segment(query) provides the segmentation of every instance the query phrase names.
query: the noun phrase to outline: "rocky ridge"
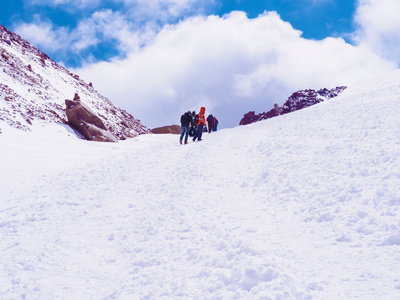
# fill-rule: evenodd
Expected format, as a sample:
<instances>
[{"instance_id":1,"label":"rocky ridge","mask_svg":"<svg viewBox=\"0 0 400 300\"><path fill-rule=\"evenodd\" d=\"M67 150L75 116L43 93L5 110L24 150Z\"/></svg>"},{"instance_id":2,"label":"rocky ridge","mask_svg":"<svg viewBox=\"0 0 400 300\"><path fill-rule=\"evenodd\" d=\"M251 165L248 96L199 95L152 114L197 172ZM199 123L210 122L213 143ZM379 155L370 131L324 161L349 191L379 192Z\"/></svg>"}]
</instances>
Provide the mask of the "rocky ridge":
<instances>
[{"instance_id":1,"label":"rocky ridge","mask_svg":"<svg viewBox=\"0 0 400 300\"><path fill-rule=\"evenodd\" d=\"M2 132L1 127L9 126L30 132L32 124L37 123L44 125L50 123L58 123L69 124L65 112L65 100L73 97L77 93L85 104L89 106L103 122L108 131L119 139L131 138L141 134L152 132L129 113L113 104L110 100L96 91L91 83L87 84L80 78L52 60L48 56L14 33L0 25L0 133Z\"/></svg>"},{"instance_id":2,"label":"rocky ridge","mask_svg":"<svg viewBox=\"0 0 400 300\"><path fill-rule=\"evenodd\" d=\"M300 90L292 94L285 102L281 108L278 104L274 104L274 108L267 112L264 112L256 115L254 111L247 112L238 125L245 125L264 120L281 115L302 109L319 103L333 98L337 96L347 88L344 86L340 86L329 90L330 89L324 88L317 91L312 89Z\"/></svg>"}]
</instances>

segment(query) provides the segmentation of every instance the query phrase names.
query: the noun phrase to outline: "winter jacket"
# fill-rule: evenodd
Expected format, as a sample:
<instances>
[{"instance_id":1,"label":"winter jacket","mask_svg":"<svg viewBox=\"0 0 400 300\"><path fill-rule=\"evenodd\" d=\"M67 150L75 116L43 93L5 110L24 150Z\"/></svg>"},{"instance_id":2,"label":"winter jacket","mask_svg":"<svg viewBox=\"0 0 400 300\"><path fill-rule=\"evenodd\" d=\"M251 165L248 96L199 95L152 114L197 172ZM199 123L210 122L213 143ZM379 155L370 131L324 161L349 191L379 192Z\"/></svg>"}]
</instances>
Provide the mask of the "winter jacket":
<instances>
[{"instance_id":1,"label":"winter jacket","mask_svg":"<svg viewBox=\"0 0 400 300\"><path fill-rule=\"evenodd\" d=\"M203 107L201 107L199 115L199 119L198 124L199 125L201 124L206 125L205 118L205 108Z\"/></svg>"},{"instance_id":2,"label":"winter jacket","mask_svg":"<svg viewBox=\"0 0 400 300\"><path fill-rule=\"evenodd\" d=\"M191 115L190 115L187 113L186 113L182 115L181 118L181 126L189 126L192 121L192 119Z\"/></svg>"},{"instance_id":3,"label":"winter jacket","mask_svg":"<svg viewBox=\"0 0 400 300\"><path fill-rule=\"evenodd\" d=\"M192 127L196 127L197 126L197 122L196 118L197 116L195 112L193 111L191 114L192 121L191 125Z\"/></svg>"}]
</instances>

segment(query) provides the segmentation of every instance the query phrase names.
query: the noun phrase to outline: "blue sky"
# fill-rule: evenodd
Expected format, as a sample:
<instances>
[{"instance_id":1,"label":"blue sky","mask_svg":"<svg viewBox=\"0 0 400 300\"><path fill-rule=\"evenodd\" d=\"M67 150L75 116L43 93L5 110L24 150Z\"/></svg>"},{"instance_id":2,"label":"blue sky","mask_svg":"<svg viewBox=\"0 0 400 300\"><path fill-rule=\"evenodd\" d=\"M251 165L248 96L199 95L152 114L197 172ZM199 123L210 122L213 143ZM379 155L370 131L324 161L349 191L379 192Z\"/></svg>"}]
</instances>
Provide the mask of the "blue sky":
<instances>
[{"instance_id":1,"label":"blue sky","mask_svg":"<svg viewBox=\"0 0 400 300\"><path fill-rule=\"evenodd\" d=\"M301 30L304 38L321 39L330 36L344 35L353 31L353 25L352 18L355 11L355 6L353 1L346 0L326 1L308 1L288 0L284 1L268 0L261 1L243 0L222 1L221 8L217 10L218 15L235 10L245 11L250 18L254 18L261 14L266 10L270 10L277 11L283 20L290 22L294 28Z\"/></svg>"},{"instance_id":2,"label":"blue sky","mask_svg":"<svg viewBox=\"0 0 400 300\"><path fill-rule=\"evenodd\" d=\"M398 68L400 61L400 20L398 16L400 1L396 0L266 0L262 1L246 0L8 0L2 2L0 13L0 23L20 35L49 56L78 74L112 101L139 119L150 128L177 123L181 114L188 110L197 110L202 106L207 106L207 112L218 116L221 128L236 126L243 115L249 111L262 112L271 109L274 103L282 104L293 92L302 89L332 88L339 85L352 86Z\"/></svg>"},{"instance_id":3,"label":"blue sky","mask_svg":"<svg viewBox=\"0 0 400 300\"><path fill-rule=\"evenodd\" d=\"M331 36L335 37L340 36L350 42L348 36L354 29L353 16L355 12L355 2L346 0L285 0L281 1L271 0L256 1L252 0L218 0L214 1L195 1L193 8L187 10L180 14L164 19L157 19L150 15L145 14L138 20L139 24L157 21L159 26L171 23L175 23L187 17L199 14L222 16L233 11L244 11L249 18L254 18L266 11L277 11L283 20L288 22L296 29L301 30L303 38L315 39L319 40ZM97 11L109 9L115 12L122 12L127 8L123 1L101 0L17 0L9 0L2 4L0 15L0 23L13 30L23 23L34 23L39 20L49 22L56 28L61 27L72 30L78 26L79 22ZM106 38L93 46L78 52L65 52L47 50L53 59L60 60L69 67L78 67L92 54L96 60L106 60L119 55L119 51L113 47L114 43L113 39ZM36 43L39 48L43 48L39 39ZM133 17L132 24L136 23ZM96 33L101 36L100 32Z\"/></svg>"}]
</instances>

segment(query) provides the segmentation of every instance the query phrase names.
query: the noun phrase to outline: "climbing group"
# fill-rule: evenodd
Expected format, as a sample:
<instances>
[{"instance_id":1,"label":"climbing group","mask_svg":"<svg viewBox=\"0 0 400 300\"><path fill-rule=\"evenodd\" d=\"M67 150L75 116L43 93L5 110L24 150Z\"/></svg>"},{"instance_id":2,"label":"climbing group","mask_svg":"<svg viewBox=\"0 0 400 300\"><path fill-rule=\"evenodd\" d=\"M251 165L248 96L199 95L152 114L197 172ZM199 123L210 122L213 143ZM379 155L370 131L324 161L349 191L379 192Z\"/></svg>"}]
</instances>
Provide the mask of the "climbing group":
<instances>
[{"instance_id":1,"label":"climbing group","mask_svg":"<svg viewBox=\"0 0 400 300\"><path fill-rule=\"evenodd\" d=\"M217 127L219 122L218 121L216 118L216 117L211 114L207 117L208 129L208 133L210 133L216 131L217 131Z\"/></svg>"},{"instance_id":2,"label":"climbing group","mask_svg":"<svg viewBox=\"0 0 400 300\"><path fill-rule=\"evenodd\" d=\"M181 116L181 129L180 144L187 144L188 136L192 137L194 142L195 140L201 141L203 132L207 132L207 127L205 115L205 107L201 107L199 114L196 114L194 110L191 114L190 110ZM218 120L210 114L207 118L208 128L208 132L217 131Z\"/></svg>"}]
</instances>

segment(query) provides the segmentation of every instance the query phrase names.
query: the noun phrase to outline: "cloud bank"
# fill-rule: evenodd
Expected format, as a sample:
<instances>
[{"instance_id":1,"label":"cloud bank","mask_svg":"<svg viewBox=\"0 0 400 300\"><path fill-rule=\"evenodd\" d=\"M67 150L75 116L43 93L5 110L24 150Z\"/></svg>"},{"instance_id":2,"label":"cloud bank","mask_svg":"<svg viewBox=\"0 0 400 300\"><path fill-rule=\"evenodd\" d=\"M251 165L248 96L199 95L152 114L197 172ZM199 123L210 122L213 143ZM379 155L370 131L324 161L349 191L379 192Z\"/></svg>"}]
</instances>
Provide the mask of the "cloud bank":
<instances>
[{"instance_id":1,"label":"cloud bank","mask_svg":"<svg viewBox=\"0 0 400 300\"><path fill-rule=\"evenodd\" d=\"M400 20L399 16L400 8L400 1L396 0L359 0L359 5L355 17L355 21L358 25L358 29L354 35L354 40L360 45L367 47L379 55L400 64Z\"/></svg>"},{"instance_id":2,"label":"cloud bank","mask_svg":"<svg viewBox=\"0 0 400 300\"><path fill-rule=\"evenodd\" d=\"M180 114L188 110L199 110L200 106L206 106L207 112L217 116L221 127L232 127L237 125L244 114L252 110L259 112L269 110L275 103L282 104L292 92L300 89L325 87L330 88L340 85L350 86L397 68L400 62L398 55L400 48L400 22L395 12L399 10L400 3L396 0L359 0L354 20L358 27L352 36L353 44L346 43L342 38L327 38L323 40L310 40L302 38L302 33L280 18L276 12L267 12L251 20L242 12L233 12L222 17L201 14L217 2L212 0L110 0L123 6L123 10L116 11L102 8L100 0L35 0L37 5L57 5L61 7L73 3L82 7L97 5L99 9L80 19L75 28L57 27L50 21L36 17L32 23L18 23L15 31L44 50L61 51L66 48L78 54L90 51L105 43L112 43L117 51L108 61L99 61L89 56L83 66L74 70L112 101L126 110L151 128L166 125L179 123Z\"/></svg>"},{"instance_id":3,"label":"cloud bank","mask_svg":"<svg viewBox=\"0 0 400 300\"><path fill-rule=\"evenodd\" d=\"M347 44L342 38L329 38L319 41L303 39L300 32L292 28L290 24L282 21L277 13L272 12L266 13L254 19L248 19L243 12L234 12L225 16L193 17L174 25L165 26L156 36L151 44L144 47L141 51L130 54L126 59L88 65L76 71L86 79L94 82L96 88L151 127L177 123L182 112L189 110L199 110L200 106L206 106L207 112L215 115L219 118L221 126L228 127L237 126L243 114L251 110L259 112L269 110L275 102L281 105L290 94L298 89L332 87L357 83L393 69L394 65L378 56L365 47L358 47Z\"/></svg>"}]
</instances>

